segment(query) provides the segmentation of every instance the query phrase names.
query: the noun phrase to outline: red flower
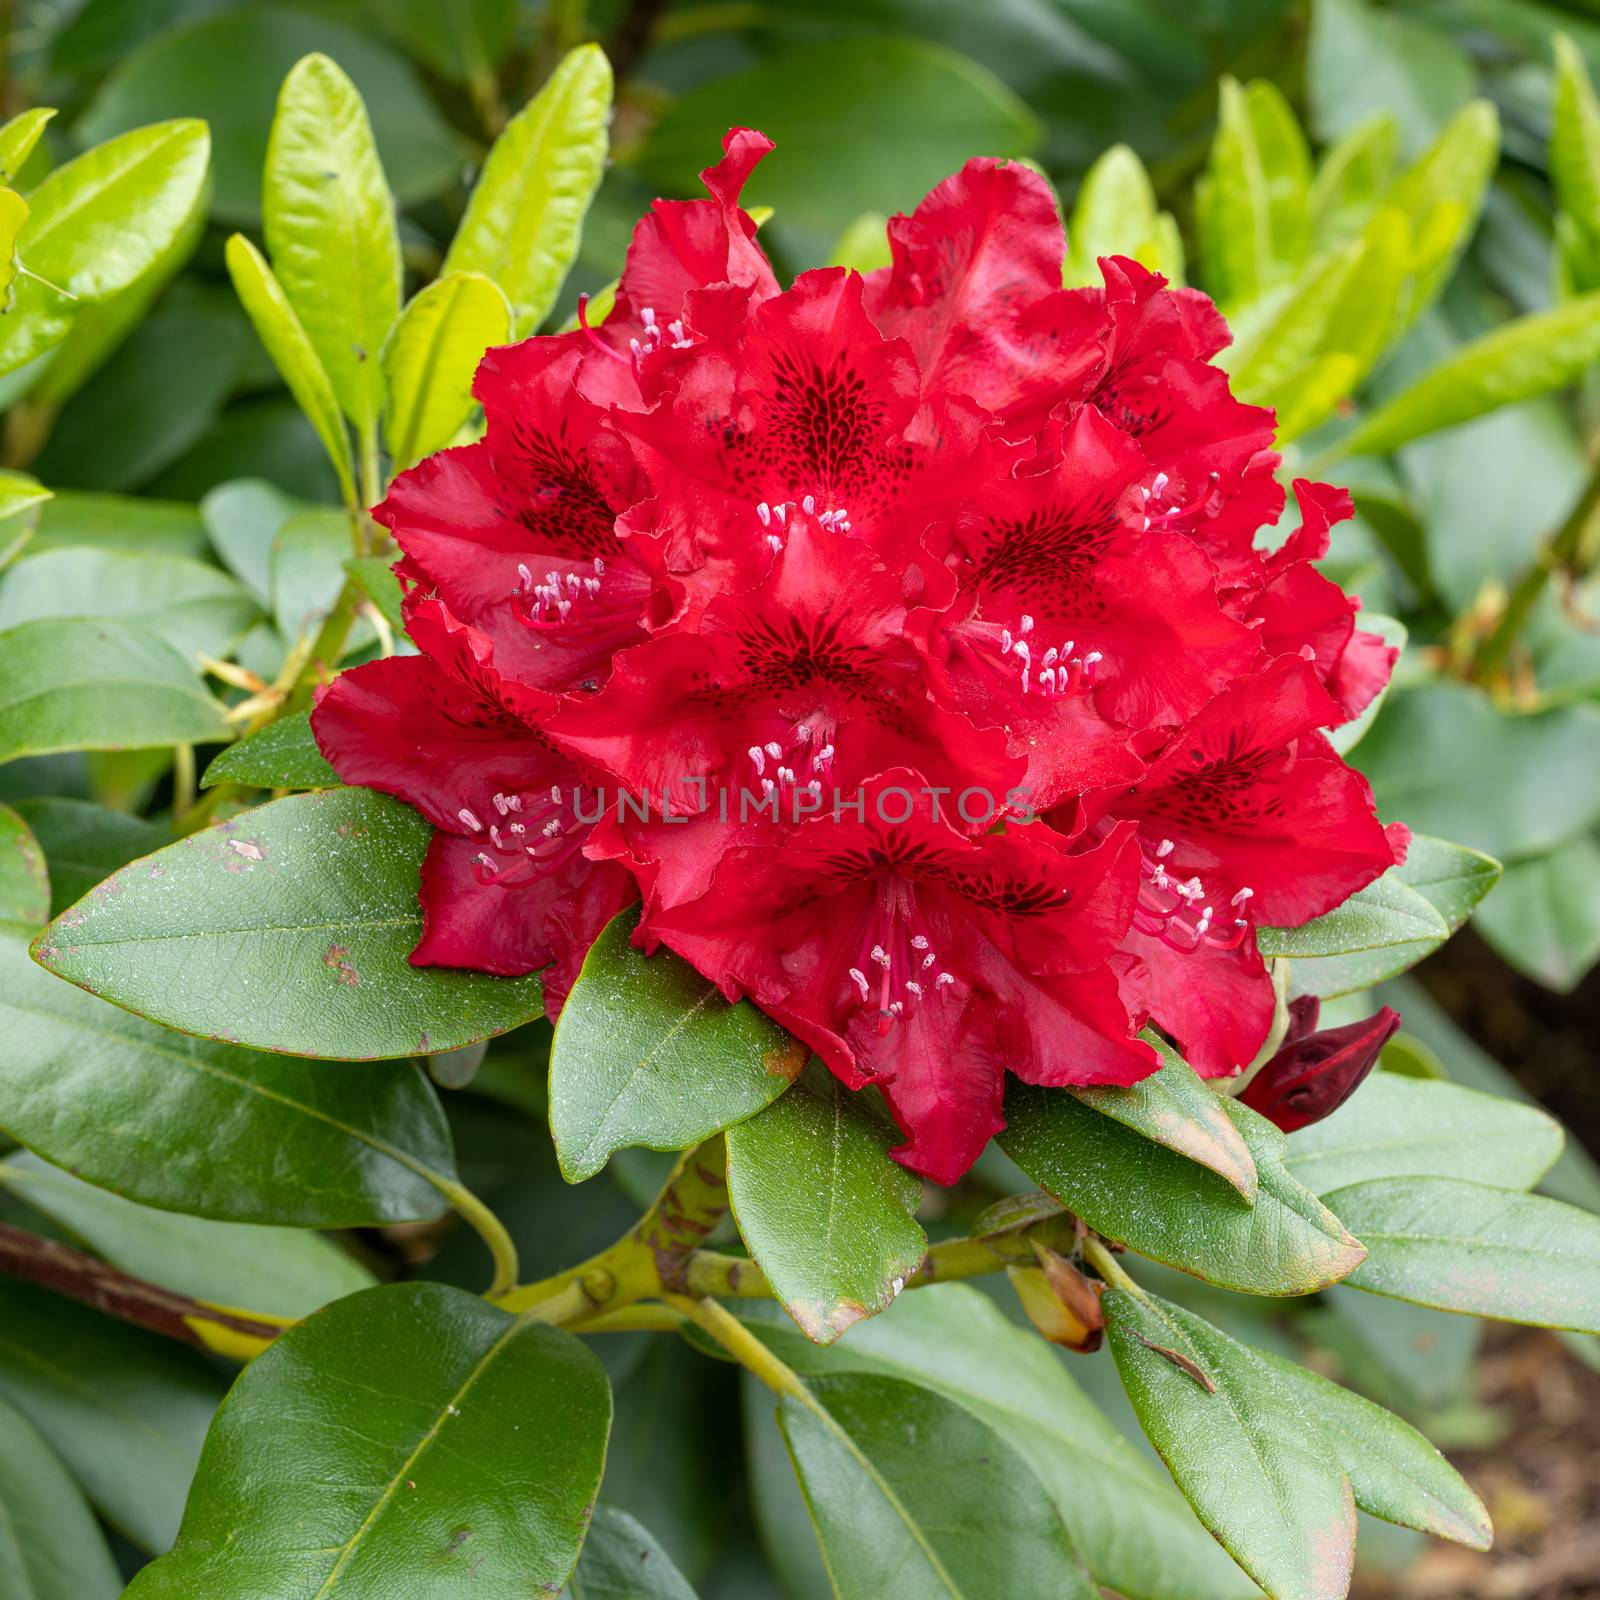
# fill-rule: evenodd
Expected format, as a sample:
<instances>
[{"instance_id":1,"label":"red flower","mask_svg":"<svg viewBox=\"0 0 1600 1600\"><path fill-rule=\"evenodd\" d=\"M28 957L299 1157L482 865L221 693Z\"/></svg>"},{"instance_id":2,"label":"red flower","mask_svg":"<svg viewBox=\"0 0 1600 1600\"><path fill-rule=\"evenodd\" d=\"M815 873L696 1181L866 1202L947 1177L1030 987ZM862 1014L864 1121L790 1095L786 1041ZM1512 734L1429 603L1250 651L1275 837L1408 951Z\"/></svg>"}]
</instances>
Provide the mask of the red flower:
<instances>
[{"instance_id":1,"label":"red flower","mask_svg":"<svg viewBox=\"0 0 1600 1600\"><path fill-rule=\"evenodd\" d=\"M829 268L780 288L738 197L769 141L734 129L699 201L659 203L637 228L611 316L603 324L489 353L477 377L486 435L401 475L378 514L401 547L408 630L423 657L379 662L339 676L318 700L314 732L342 777L400 794L438 829L423 876L425 933L414 960L510 973L551 966L552 1006L605 918L642 893L641 945L669 944L733 996L746 995L808 1042L846 1084L881 1088L907 1137L896 1154L915 1170L953 1182L999 1126L1005 1071L1039 1084L1132 1083L1156 1065L1134 1028L1153 1018L1207 1076L1239 1071L1260 1051L1274 1003L1254 926L1297 924L1331 909L1403 855L1405 830L1378 824L1369 790L1319 732L1354 716L1386 682L1394 653L1354 625L1356 605L1314 567L1349 500L1326 485L1297 484L1302 526L1272 552L1255 541L1282 508L1271 413L1237 402L1213 359L1229 335L1211 302L1121 258L1102 261L1103 289L1062 289L1063 234L1050 188L1025 167L975 160L890 227L892 265L866 278Z\"/></svg>"},{"instance_id":2,"label":"red flower","mask_svg":"<svg viewBox=\"0 0 1600 1600\"><path fill-rule=\"evenodd\" d=\"M1290 1002L1290 1025L1283 1044L1238 1097L1288 1133L1322 1120L1340 1107L1375 1067L1384 1046L1400 1026L1400 1016L1387 1006L1370 1018L1335 1028L1314 1032L1321 1004L1316 997L1306 996Z\"/></svg>"}]
</instances>

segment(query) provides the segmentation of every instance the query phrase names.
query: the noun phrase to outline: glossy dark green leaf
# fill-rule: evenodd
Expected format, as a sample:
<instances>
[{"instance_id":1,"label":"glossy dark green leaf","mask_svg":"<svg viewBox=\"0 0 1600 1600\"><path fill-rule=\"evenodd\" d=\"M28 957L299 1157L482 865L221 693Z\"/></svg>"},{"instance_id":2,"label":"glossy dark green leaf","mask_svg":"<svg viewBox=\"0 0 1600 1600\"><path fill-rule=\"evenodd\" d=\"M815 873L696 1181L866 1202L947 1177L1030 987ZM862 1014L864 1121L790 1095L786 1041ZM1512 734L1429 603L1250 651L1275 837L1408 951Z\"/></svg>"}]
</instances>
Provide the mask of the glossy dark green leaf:
<instances>
[{"instance_id":1,"label":"glossy dark green leaf","mask_svg":"<svg viewBox=\"0 0 1600 1600\"><path fill-rule=\"evenodd\" d=\"M189 663L159 636L108 618L86 619L59 618L28 622L0 634L0 761L63 750L127 750L225 739L228 732L220 705L207 694Z\"/></svg>"},{"instance_id":2,"label":"glossy dark green leaf","mask_svg":"<svg viewBox=\"0 0 1600 1600\"><path fill-rule=\"evenodd\" d=\"M51 889L46 859L38 841L22 816L10 807L0 804L0 922L36 926L48 919Z\"/></svg>"},{"instance_id":3,"label":"glossy dark green leaf","mask_svg":"<svg viewBox=\"0 0 1600 1600\"><path fill-rule=\"evenodd\" d=\"M0 1279L0 1392L45 1438L107 1521L138 1546L150 1552L165 1550L173 1541L211 1416L226 1386L222 1376L198 1353L158 1335L110 1319L34 1285Z\"/></svg>"},{"instance_id":4,"label":"glossy dark green leaf","mask_svg":"<svg viewBox=\"0 0 1600 1600\"><path fill-rule=\"evenodd\" d=\"M1007 1128L998 1143L1027 1174L1100 1233L1154 1259L1240 1292L1274 1295L1306 1294L1347 1276L1362 1258L1361 1247L1333 1214L1285 1169L1285 1137L1269 1122L1232 1099L1222 1101L1254 1158L1259 1181L1255 1202L1251 1206L1226 1179L1088 1107L1071 1094L1012 1083L1006 1097Z\"/></svg>"},{"instance_id":5,"label":"glossy dark green leaf","mask_svg":"<svg viewBox=\"0 0 1600 1600\"><path fill-rule=\"evenodd\" d=\"M128 1600L274 1600L391 1595L395 1573L425 1574L429 1599L559 1591L573 1569L598 1490L611 1414L609 1387L598 1359L568 1334L535 1321L517 1318L443 1284L383 1286L338 1302L279 1337L238 1379L211 1427L175 1548L136 1577Z\"/></svg>"},{"instance_id":6,"label":"glossy dark green leaf","mask_svg":"<svg viewBox=\"0 0 1600 1600\"><path fill-rule=\"evenodd\" d=\"M1383 1071L1373 1074L1345 1104L1325 1119L1289 1135L1288 1171L1319 1196L1366 1179L1411 1176L1458 1177L1518 1190L1535 1186L1560 1155L1563 1139L1560 1125L1542 1111L1453 1084L1406 1077Z\"/></svg>"},{"instance_id":7,"label":"glossy dark green leaf","mask_svg":"<svg viewBox=\"0 0 1600 1600\"><path fill-rule=\"evenodd\" d=\"M695 1592L653 1536L634 1517L603 1502L596 1507L577 1568L566 1592L572 1600L696 1600Z\"/></svg>"},{"instance_id":8,"label":"glossy dark green leaf","mask_svg":"<svg viewBox=\"0 0 1600 1600\"><path fill-rule=\"evenodd\" d=\"M123 1582L101 1531L76 1484L32 1424L8 1404L0 1400L0 1591L19 1600L117 1600Z\"/></svg>"},{"instance_id":9,"label":"glossy dark green leaf","mask_svg":"<svg viewBox=\"0 0 1600 1600\"><path fill-rule=\"evenodd\" d=\"M1368 1257L1349 1277L1350 1286L1441 1309L1536 1325L1600 1333L1600 1216L1542 1197L1445 1177L1377 1178L1333 1191L1327 1201L1368 1248Z\"/></svg>"},{"instance_id":10,"label":"glossy dark green leaf","mask_svg":"<svg viewBox=\"0 0 1600 1600\"><path fill-rule=\"evenodd\" d=\"M267 788L319 788L337 786L341 779L322 755L310 728L310 712L299 712L281 718L219 753L206 768L202 782L205 788L225 781Z\"/></svg>"},{"instance_id":11,"label":"glossy dark green leaf","mask_svg":"<svg viewBox=\"0 0 1600 1600\"><path fill-rule=\"evenodd\" d=\"M1591 837L1583 837L1565 844L1549 854L1511 865L1497 890L1476 917L1475 928L1509 964L1549 988L1568 993L1580 983L1600 957L1600 848Z\"/></svg>"},{"instance_id":12,"label":"glossy dark green leaf","mask_svg":"<svg viewBox=\"0 0 1600 1600\"><path fill-rule=\"evenodd\" d=\"M449 444L474 410L472 381L486 348L510 342L511 312L505 293L482 272L451 272L423 288L407 305L383 349L382 362L390 399L384 430L395 469L407 468L428 454Z\"/></svg>"},{"instance_id":13,"label":"glossy dark green leaf","mask_svg":"<svg viewBox=\"0 0 1600 1600\"><path fill-rule=\"evenodd\" d=\"M188 838L120 872L57 919L35 943L36 960L81 986L173 1028L278 1052L360 1060L431 1053L505 1031L543 1012L539 978L505 979L453 970L412 968L407 959L422 930L417 878L431 830L423 818L399 802L363 789L335 789L273 802Z\"/></svg>"},{"instance_id":14,"label":"glossy dark green leaf","mask_svg":"<svg viewBox=\"0 0 1600 1600\"><path fill-rule=\"evenodd\" d=\"M270 3L229 9L188 27L164 29L119 62L104 80L75 131L80 139L90 143L178 111L209 123L216 144L214 215L240 224L259 218L263 169L274 105L282 80L297 60L316 50L331 56L351 78L371 111L378 147L391 185L405 203L439 191L456 179L466 152L462 141L447 127L409 64L388 47L333 18Z\"/></svg>"},{"instance_id":15,"label":"glossy dark green leaf","mask_svg":"<svg viewBox=\"0 0 1600 1600\"><path fill-rule=\"evenodd\" d=\"M245 1307L272 1316L301 1317L342 1296L373 1285L373 1274L322 1234L296 1228L217 1221L141 1205L79 1180L27 1151L0 1156L0 1188L46 1216L96 1254L134 1276L214 1304Z\"/></svg>"},{"instance_id":16,"label":"glossy dark green leaf","mask_svg":"<svg viewBox=\"0 0 1600 1600\"><path fill-rule=\"evenodd\" d=\"M1310 1418L1333 1447L1339 1466L1349 1478L1357 1507L1373 1516L1481 1550L1489 1548L1493 1536L1488 1512L1460 1475L1422 1434L1386 1409L1285 1359L1257 1350L1254 1357L1268 1369L1291 1406Z\"/></svg>"},{"instance_id":17,"label":"glossy dark green leaf","mask_svg":"<svg viewBox=\"0 0 1600 1600\"><path fill-rule=\"evenodd\" d=\"M315 349L278 280L256 247L242 233L231 236L226 247L227 265L234 287L265 349L324 446L348 502L354 503L355 494L349 438L335 392Z\"/></svg>"},{"instance_id":18,"label":"glossy dark green leaf","mask_svg":"<svg viewBox=\"0 0 1600 1600\"><path fill-rule=\"evenodd\" d=\"M241 1223L279 1223L301 1227L371 1226L436 1217L446 1208L443 1191L457 1182L450 1137L438 1100L415 1065L307 1063L189 1037L141 1020L52 977L27 959L25 930L0 933L0 1021L10 1045L0 1085L0 1128L46 1158L101 1187L148 1205Z\"/></svg>"},{"instance_id":19,"label":"glossy dark green leaf","mask_svg":"<svg viewBox=\"0 0 1600 1600\"><path fill-rule=\"evenodd\" d=\"M282 83L267 149L262 194L263 229L275 273L319 357L345 413L360 432L375 435L385 396L379 352L399 312L402 271L395 209L361 95L344 71L326 55L316 51L297 62Z\"/></svg>"},{"instance_id":20,"label":"glossy dark green leaf","mask_svg":"<svg viewBox=\"0 0 1600 1600\"><path fill-rule=\"evenodd\" d=\"M1164 1060L1159 1071L1129 1087L1092 1087L1068 1091L1096 1111L1212 1170L1227 1180L1247 1202L1253 1202L1259 1185L1255 1166L1249 1147L1223 1103L1225 1098L1210 1088L1169 1046L1152 1034L1149 1039Z\"/></svg>"},{"instance_id":21,"label":"glossy dark green leaf","mask_svg":"<svg viewBox=\"0 0 1600 1600\"><path fill-rule=\"evenodd\" d=\"M913 1216L922 1194L922 1182L888 1156L890 1146L901 1141L897 1132L815 1060L792 1087L769 1106L727 1130L728 1185L735 1217L747 1247L795 1322L816 1342L829 1343L858 1321L890 1306L926 1253L926 1237Z\"/></svg>"},{"instance_id":22,"label":"glossy dark green leaf","mask_svg":"<svg viewBox=\"0 0 1600 1600\"><path fill-rule=\"evenodd\" d=\"M1273 1377L1254 1352L1172 1303L1108 1288L1103 1300L1111 1346L1123 1384L1144 1430L1205 1525L1273 1600L1343 1600L1350 1583L1356 1534L1355 1506L1348 1480L1317 1424L1285 1404Z\"/></svg>"},{"instance_id":23,"label":"glossy dark green leaf","mask_svg":"<svg viewBox=\"0 0 1600 1600\"><path fill-rule=\"evenodd\" d=\"M150 630L188 659L198 652L223 658L260 615L253 600L234 580L216 568L178 557L79 548L40 553L14 565L0 580L0 630L46 617L107 617Z\"/></svg>"},{"instance_id":24,"label":"glossy dark green leaf","mask_svg":"<svg viewBox=\"0 0 1600 1600\"><path fill-rule=\"evenodd\" d=\"M776 141L784 159L768 162L751 185L750 198L773 205L783 225L815 238L818 252L860 213L904 210L977 151L1003 158L1024 155L1038 143L1042 129L1033 115L998 78L969 59L917 37L846 37L806 43L737 72L704 83L676 98L650 136L640 162L646 183L667 193L699 193L694 175L717 150L729 126L758 126ZM840 151L872 150L870 161L840 160Z\"/></svg>"},{"instance_id":25,"label":"glossy dark green leaf","mask_svg":"<svg viewBox=\"0 0 1600 1600\"><path fill-rule=\"evenodd\" d=\"M1020 1455L980 1418L944 1396L894 1377L851 1373L812 1378L807 1386L821 1411L788 1397L779 1402L779 1418L839 1600L970 1600L1003 1593L1010 1600L1089 1600L1095 1592L1077 1566L1063 1522Z\"/></svg>"},{"instance_id":26,"label":"glossy dark green leaf","mask_svg":"<svg viewBox=\"0 0 1600 1600\"><path fill-rule=\"evenodd\" d=\"M1083 1392L1055 1351L1005 1317L991 1298L967 1284L922 1287L902 1295L888 1312L861 1325L834 1346L818 1347L781 1319L748 1323L788 1365L803 1374L860 1371L898 1377L943 1393L990 1425L1024 1458L1061 1514L1076 1548L1097 1581L1132 1600L1244 1600L1256 1590L1197 1523L1170 1483Z\"/></svg>"},{"instance_id":27,"label":"glossy dark green leaf","mask_svg":"<svg viewBox=\"0 0 1600 1600\"><path fill-rule=\"evenodd\" d=\"M119 867L162 846L170 840L169 831L157 824L88 802L74 799L44 798L19 802L18 813L35 835L49 865L50 915L56 915Z\"/></svg>"},{"instance_id":28,"label":"glossy dark green leaf","mask_svg":"<svg viewBox=\"0 0 1600 1600\"><path fill-rule=\"evenodd\" d=\"M610 63L597 45L589 44L568 53L541 90L505 127L490 151L444 263L443 273L479 273L498 284L511 304L514 333L520 338L532 333L548 315L576 252L581 228L605 164L613 87Z\"/></svg>"},{"instance_id":29,"label":"glossy dark green leaf","mask_svg":"<svg viewBox=\"0 0 1600 1600\"><path fill-rule=\"evenodd\" d=\"M629 910L613 920L591 949L560 1016L550 1057L550 1120L562 1171L572 1183L597 1174L615 1150L637 1145L666 1150L687 1148L760 1110L785 1091L804 1065L807 1050L747 1002L729 1005L715 985L665 949L648 958L630 944L638 913Z\"/></svg>"},{"instance_id":30,"label":"glossy dark green leaf","mask_svg":"<svg viewBox=\"0 0 1600 1600\"><path fill-rule=\"evenodd\" d=\"M129 286L153 265L188 219L206 179L211 142L204 122L181 118L137 128L99 145L54 171L29 195L30 219L18 247L30 272L83 301L97 301Z\"/></svg>"}]
</instances>

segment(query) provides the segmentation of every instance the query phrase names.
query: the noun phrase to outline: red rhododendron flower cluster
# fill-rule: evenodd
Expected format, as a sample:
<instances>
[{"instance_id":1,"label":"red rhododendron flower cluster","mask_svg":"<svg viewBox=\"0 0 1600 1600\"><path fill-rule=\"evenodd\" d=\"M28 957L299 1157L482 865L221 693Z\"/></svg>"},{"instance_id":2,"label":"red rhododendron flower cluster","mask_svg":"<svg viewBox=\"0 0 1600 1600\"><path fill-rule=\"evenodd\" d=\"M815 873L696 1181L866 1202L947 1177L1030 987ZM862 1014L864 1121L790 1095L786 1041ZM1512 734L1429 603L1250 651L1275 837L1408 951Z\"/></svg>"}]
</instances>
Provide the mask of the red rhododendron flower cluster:
<instances>
[{"instance_id":1,"label":"red rhododendron flower cluster","mask_svg":"<svg viewBox=\"0 0 1600 1600\"><path fill-rule=\"evenodd\" d=\"M944 1183L958 1178L1000 1126L1005 1071L1037 1085L1130 1084L1158 1065L1136 1030L1154 1020L1208 1077L1238 1071L1264 1044L1275 998L1253 931L1322 915L1403 856L1405 830L1380 826L1367 787L1322 733L1360 712L1389 676L1393 652L1354 624L1355 603L1314 569L1349 498L1327 486L1298 482L1299 527L1273 550L1256 543L1283 508L1271 412L1238 402L1212 359L1229 335L1211 303L1122 258L1102 261L1103 289L1062 289L1063 232L1049 187L1023 166L975 160L890 226L892 265L867 275L820 269L781 289L737 198L770 141L736 129L699 202L659 202L636 230L612 313L601 326L490 351L477 376L487 433L402 475L376 514L399 542L409 631L421 653L347 671L320 695L313 728L341 777L401 796L437 829L421 881L426 926L414 962L514 975L545 967L553 1014L599 929L638 897L642 946L666 945L803 1039L847 1085L878 1085L902 1127L902 1162Z\"/></svg>"}]
</instances>

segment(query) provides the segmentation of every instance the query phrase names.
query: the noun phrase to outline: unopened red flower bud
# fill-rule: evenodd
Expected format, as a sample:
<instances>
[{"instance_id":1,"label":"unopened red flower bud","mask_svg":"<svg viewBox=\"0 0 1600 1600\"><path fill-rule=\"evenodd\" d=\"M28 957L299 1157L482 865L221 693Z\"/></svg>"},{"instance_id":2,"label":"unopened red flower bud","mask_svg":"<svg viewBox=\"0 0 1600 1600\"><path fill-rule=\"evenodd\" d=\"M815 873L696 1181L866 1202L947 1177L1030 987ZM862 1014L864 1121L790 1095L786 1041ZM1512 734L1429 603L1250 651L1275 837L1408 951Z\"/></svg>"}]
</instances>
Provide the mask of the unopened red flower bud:
<instances>
[{"instance_id":1,"label":"unopened red flower bud","mask_svg":"<svg viewBox=\"0 0 1600 1600\"><path fill-rule=\"evenodd\" d=\"M1274 1122L1287 1133L1324 1119L1343 1104L1375 1066L1385 1044L1399 1028L1400 1016L1387 1005L1371 1017L1340 1027L1315 1031L1320 1002L1314 997L1303 997L1292 1002L1290 1028L1282 1046L1239 1097L1241 1101Z\"/></svg>"}]
</instances>

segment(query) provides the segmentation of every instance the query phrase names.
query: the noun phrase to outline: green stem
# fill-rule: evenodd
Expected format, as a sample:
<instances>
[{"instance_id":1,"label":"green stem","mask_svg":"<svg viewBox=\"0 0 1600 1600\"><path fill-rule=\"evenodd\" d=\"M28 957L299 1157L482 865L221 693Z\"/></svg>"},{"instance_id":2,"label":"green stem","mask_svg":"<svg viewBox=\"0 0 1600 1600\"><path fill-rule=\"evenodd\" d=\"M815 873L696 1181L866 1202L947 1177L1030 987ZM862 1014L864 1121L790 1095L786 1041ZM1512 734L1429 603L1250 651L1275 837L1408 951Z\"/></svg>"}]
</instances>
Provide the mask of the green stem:
<instances>
[{"instance_id":1,"label":"green stem","mask_svg":"<svg viewBox=\"0 0 1600 1600\"><path fill-rule=\"evenodd\" d=\"M184 820L192 811L196 803L197 779L194 745L187 743L174 746L173 785L173 816L175 826L182 832Z\"/></svg>"},{"instance_id":2,"label":"green stem","mask_svg":"<svg viewBox=\"0 0 1600 1600\"><path fill-rule=\"evenodd\" d=\"M774 1394L796 1400L810 1410L823 1415L822 1408L796 1373L778 1358L735 1317L714 1298L665 1295L665 1303L699 1326L747 1370L762 1381Z\"/></svg>"},{"instance_id":3,"label":"green stem","mask_svg":"<svg viewBox=\"0 0 1600 1600\"><path fill-rule=\"evenodd\" d=\"M1141 1299L1145 1298L1144 1292L1134 1280L1125 1272L1109 1249L1096 1236L1088 1235L1083 1242L1084 1257L1106 1283Z\"/></svg>"},{"instance_id":4,"label":"green stem","mask_svg":"<svg viewBox=\"0 0 1600 1600\"><path fill-rule=\"evenodd\" d=\"M1538 549L1533 563L1512 590L1496 624L1475 653L1467 675L1475 682L1488 683L1502 666L1536 606L1552 573L1562 572L1581 577L1589 559L1584 540L1591 520L1600 505L1600 464L1596 465L1560 529Z\"/></svg>"},{"instance_id":5,"label":"green stem","mask_svg":"<svg viewBox=\"0 0 1600 1600\"><path fill-rule=\"evenodd\" d=\"M264 715L258 723L253 721L245 733L252 733L279 715L304 709L309 704L313 689L320 674L333 675L343 655L346 640L365 596L353 578L347 578L311 645L303 662L280 707Z\"/></svg>"},{"instance_id":6,"label":"green stem","mask_svg":"<svg viewBox=\"0 0 1600 1600\"><path fill-rule=\"evenodd\" d=\"M494 1265L493 1278L485 1295L505 1305L504 1297L515 1287L519 1273L519 1261L516 1247L500 1219L475 1195L461 1184L434 1178L435 1185L449 1200L458 1213L479 1235L489 1249ZM526 1310L527 1306L508 1306L507 1309Z\"/></svg>"}]
</instances>

